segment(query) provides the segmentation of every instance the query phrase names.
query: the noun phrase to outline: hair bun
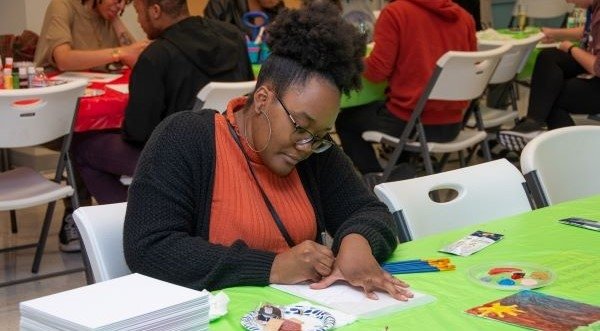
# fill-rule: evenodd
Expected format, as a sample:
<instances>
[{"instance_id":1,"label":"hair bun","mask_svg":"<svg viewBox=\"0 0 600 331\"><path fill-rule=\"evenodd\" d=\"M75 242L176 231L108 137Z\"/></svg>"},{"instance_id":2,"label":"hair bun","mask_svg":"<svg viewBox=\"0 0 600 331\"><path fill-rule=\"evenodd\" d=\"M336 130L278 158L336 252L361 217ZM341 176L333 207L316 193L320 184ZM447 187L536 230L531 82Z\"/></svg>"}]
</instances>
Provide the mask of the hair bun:
<instances>
[{"instance_id":1,"label":"hair bun","mask_svg":"<svg viewBox=\"0 0 600 331\"><path fill-rule=\"evenodd\" d=\"M361 85L360 75L363 68L362 59L365 53L366 45L366 38L356 28L341 17L339 10L334 4L324 1L314 1L299 9L291 9L280 13L267 29L268 35L267 43L270 48L272 55L283 57L296 62L306 69L319 72L333 78L344 94L353 89L359 89Z\"/></svg>"}]
</instances>

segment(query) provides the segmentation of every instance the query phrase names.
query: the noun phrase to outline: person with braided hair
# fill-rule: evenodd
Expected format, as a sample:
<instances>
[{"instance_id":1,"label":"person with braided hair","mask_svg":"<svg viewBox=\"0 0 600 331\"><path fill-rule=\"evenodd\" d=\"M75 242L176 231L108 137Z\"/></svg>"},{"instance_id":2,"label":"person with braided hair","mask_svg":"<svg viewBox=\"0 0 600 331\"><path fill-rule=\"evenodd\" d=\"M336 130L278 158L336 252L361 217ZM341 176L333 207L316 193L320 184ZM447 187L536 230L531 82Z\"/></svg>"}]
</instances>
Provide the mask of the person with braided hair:
<instances>
[{"instance_id":1,"label":"person with braided hair","mask_svg":"<svg viewBox=\"0 0 600 331\"><path fill-rule=\"evenodd\" d=\"M324 288L337 281L345 281L364 290L367 297L376 298L375 290L387 292L398 300L406 300L412 296L405 283L384 271L379 265L396 249L398 231L386 207L366 188L347 157L330 139L329 133L339 112L341 95L359 88L365 41L355 28L341 18L335 6L324 2L316 2L302 8L281 13L268 30L268 42L272 53L262 66L254 91L249 96L232 99L224 113L206 109L196 109L177 113L164 120L153 133L143 151L130 189L124 229L124 251L127 263L132 271L195 289L213 290L244 285L292 284L310 281L313 288ZM323 238L325 232L334 236L330 247Z\"/></svg>"}]
</instances>

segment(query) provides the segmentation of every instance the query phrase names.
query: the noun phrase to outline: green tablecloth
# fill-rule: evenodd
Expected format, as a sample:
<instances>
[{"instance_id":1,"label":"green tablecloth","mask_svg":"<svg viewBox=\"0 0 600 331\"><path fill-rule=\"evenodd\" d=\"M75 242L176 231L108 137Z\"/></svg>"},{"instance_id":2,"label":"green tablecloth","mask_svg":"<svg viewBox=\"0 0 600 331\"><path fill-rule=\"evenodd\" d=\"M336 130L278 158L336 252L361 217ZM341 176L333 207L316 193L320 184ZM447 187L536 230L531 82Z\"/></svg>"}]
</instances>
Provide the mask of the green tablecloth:
<instances>
[{"instance_id":1,"label":"green tablecloth","mask_svg":"<svg viewBox=\"0 0 600 331\"><path fill-rule=\"evenodd\" d=\"M538 290L541 292L600 306L600 233L557 223L558 219L574 216L600 220L600 195L590 198L569 202L523 214L420 239L399 245L391 260L448 256L436 251L441 247L479 229L504 234L504 239L469 257L450 256L457 267L456 271L402 275L402 279L408 282L415 289L435 296L437 301L428 305L370 320L360 320L339 330L370 330L383 331L387 325L389 331L404 330L520 330L517 327L465 314L466 309L509 295L511 292L482 287L470 281L467 276L469 268L481 263L515 261L541 264L554 270L558 277L554 283ZM241 317L264 302L282 305L302 301L300 299L268 287L238 287L225 290L231 300L228 314L210 324L211 331L230 330L242 330L239 322ZM445 220L440 214L440 221L453 221Z\"/></svg>"},{"instance_id":2,"label":"green tablecloth","mask_svg":"<svg viewBox=\"0 0 600 331\"><path fill-rule=\"evenodd\" d=\"M359 91L352 91L349 97L342 95L340 107L344 108L367 104L374 101L381 100L385 100L385 88L387 87L387 83L373 83L367 80L363 76L362 80L363 88ZM260 70L260 64L253 64L252 67L255 77L257 77Z\"/></svg>"}]
</instances>

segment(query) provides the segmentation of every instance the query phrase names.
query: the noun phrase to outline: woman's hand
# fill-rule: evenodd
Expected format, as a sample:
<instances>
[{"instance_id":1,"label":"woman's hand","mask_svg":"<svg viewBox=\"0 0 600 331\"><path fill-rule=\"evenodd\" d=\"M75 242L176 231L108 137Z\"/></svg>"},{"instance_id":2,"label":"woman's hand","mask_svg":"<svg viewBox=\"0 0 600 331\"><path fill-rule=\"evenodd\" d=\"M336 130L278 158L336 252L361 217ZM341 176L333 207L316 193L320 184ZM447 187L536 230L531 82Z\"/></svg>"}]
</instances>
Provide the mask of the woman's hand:
<instances>
[{"instance_id":1,"label":"woman's hand","mask_svg":"<svg viewBox=\"0 0 600 331\"><path fill-rule=\"evenodd\" d=\"M558 45L558 49L566 53L570 50L569 49L573 44L572 42L568 41L563 41Z\"/></svg>"},{"instance_id":2,"label":"woman's hand","mask_svg":"<svg viewBox=\"0 0 600 331\"><path fill-rule=\"evenodd\" d=\"M386 292L397 300L406 301L414 295L406 288L410 287L405 283L383 270L372 254L370 246L367 240L363 237L357 234L350 234L343 239L331 274L320 281L311 285L311 289L322 289L327 287L339 280L343 280L354 286L362 288L368 298L378 300L375 290Z\"/></svg>"},{"instance_id":3,"label":"woman's hand","mask_svg":"<svg viewBox=\"0 0 600 331\"><path fill-rule=\"evenodd\" d=\"M133 68L138 59L138 58L141 53L151 42L147 40L142 40L144 41L139 41L131 44L127 46L121 47L119 49L120 54L120 59L122 63L127 65L131 68Z\"/></svg>"},{"instance_id":4,"label":"woman's hand","mask_svg":"<svg viewBox=\"0 0 600 331\"><path fill-rule=\"evenodd\" d=\"M544 35L544 36L541 40L542 43L552 43L556 42L556 38L555 33L556 35L556 29L552 28L543 27L542 26L541 31Z\"/></svg>"},{"instance_id":5,"label":"woman's hand","mask_svg":"<svg viewBox=\"0 0 600 331\"><path fill-rule=\"evenodd\" d=\"M271 269L270 278L270 283L279 284L294 284L309 280L314 281L318 281L323 277L330 275L333 267L334 259L334 254L329 248L316 242L307 240L276 256Z\"/></svg>"}]
</instances>

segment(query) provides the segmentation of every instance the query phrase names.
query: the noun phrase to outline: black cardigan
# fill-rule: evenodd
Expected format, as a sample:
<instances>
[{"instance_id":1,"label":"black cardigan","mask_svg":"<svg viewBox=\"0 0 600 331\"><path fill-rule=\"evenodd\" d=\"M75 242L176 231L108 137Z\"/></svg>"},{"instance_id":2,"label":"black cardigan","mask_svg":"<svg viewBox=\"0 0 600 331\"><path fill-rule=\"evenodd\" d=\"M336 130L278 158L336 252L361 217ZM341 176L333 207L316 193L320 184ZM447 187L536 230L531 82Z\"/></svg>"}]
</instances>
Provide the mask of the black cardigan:
<instances>
[{"instance_id":1,"label":"black cardigan","mask_svg":"<svg viewBox=\"0 0 600 331\"><path fill-rule=\"evenodd\" d=\"M129 190L128 205L124 229L124 251L127 263L132 271L191 288L213 290L232 286L269 284L270 270L276 253L251 249L241 239L229 247L208 243L215 161L215 116L223 116L208 110L198 112L184 111L173 115L164 120L153 133L140 158L134 180ZM297 165L301 180L314 209L318 220L334 237L333 252L337 253L342 238L351 233L361 234L369 241L374 255L378 261L386 260L396 247L397 229L386 207L365 186L342 151L335 146L324 153L315 154Z\"/></svg>"}]
</instances>

